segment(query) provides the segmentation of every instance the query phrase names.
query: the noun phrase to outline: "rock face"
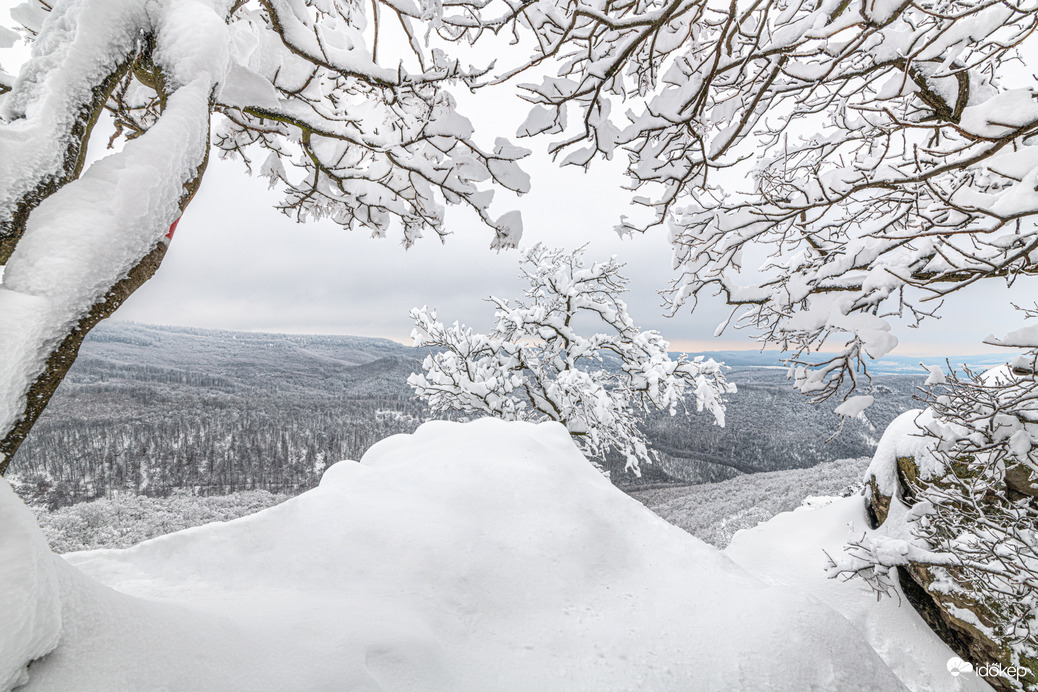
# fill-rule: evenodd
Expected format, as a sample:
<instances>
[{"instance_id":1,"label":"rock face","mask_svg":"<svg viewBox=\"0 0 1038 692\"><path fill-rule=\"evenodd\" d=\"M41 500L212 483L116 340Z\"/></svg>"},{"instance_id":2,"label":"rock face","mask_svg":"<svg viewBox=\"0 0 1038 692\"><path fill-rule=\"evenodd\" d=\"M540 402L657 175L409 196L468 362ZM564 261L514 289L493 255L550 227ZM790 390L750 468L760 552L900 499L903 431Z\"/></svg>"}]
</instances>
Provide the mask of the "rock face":
<instances>
[{"instance_id":1,"label":"rock face","mask_svg":"<svg viewBox=\"0 0 1038 692\"><path fill-rule=\"evenodd\" d=\"M968 596L969 588L961 570L954 567L933 567L912 562L908 567L897 568L900 583L907 598L927 623L960 657L975 664L989 684L997 690L1038 690L1038 660L1027 658L1014 661L1007 643L989 636L1000 617L996 605ZM916 504L915 489L941 480L923 481L915 457L898 455L896 459L896 498L909 506ZM873 473L869 478L866 496L867 509L875 528L886 521L894 498L880 491L883 484ZM1013 501L1025 498L1033 504L1038 493L1026 470L1009 468L1006 472L1006 493ZM996 672L1013 671L1014 666L1027 668L1017 671L1017 677ZM962 590L946 588L949 579L961 586Z\"/></svg>"},{"instance_id":2,"label":"rock face","mask_svg":"<svg viewBox=\"0 0 1038 692\"><path fill-rule=\"evenodd\" d=\"M1007 466L1005 473L1005 481L1010 499L1017 500L1027 497L1033 503L1035 498L1038 498L1038 481L1034 481L1030 480L1031 471L1021 464L1018 463Z\"/></svg>"}]
</instances>

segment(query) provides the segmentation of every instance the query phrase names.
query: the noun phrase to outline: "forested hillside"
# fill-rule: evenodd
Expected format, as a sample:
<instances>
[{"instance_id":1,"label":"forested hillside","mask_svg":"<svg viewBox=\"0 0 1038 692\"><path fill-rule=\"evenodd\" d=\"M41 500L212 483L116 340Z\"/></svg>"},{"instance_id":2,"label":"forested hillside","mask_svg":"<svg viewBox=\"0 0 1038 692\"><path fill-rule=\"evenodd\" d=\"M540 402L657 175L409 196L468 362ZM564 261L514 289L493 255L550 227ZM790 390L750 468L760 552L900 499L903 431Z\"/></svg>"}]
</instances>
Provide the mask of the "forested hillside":
<instances>
[{"instance_id":1,"label":"forested hillside","mask_svg":"<svg viewBox=\"0 0 1038 692\"><path fill-rule=\"evenodd\" d=\"M412 431L421 420L421 407L411 400L405 377L415 366L408 348L386 339L256 334L113 323L100 325L89 337L71 373L13 462L14 476L44 492L50 505L109 495L115 489L160 496L180 487L205 495L248 489L294 492L315 486L327 464L343 458L359 458L372 443L394 433Z\"/></svg>"},{"instance_id":2,"label":"forested hillside","mask_svg":"<svg viewBox=\"0 0 1038 692\"><path fill-rule=\"evenodd\" d=\"M920 377L897 375L876 376L874 392L877 401L863 413L862 418L845 421L841 434L831 437L839 430L840 419L831 411L835 404L812 405L807 398L793 390L781 369L733 367L728 378L738 384L739 392L729 397L725 428L714 426L704 415L688 418L657 415L648 420L650 438L664 457L659 466L671 476L694 482L725 480L739 474L811 467L826 461L870 455L883 431L894 417L915 405L912 396L924 380Z\"/></svg>"},{"instance_id":3,"label":"forested hillside","mask_svg":"<svg viewBox=\"0 0 1038 692\"><path fill-rule=\"evenodd\" d=\"M291 494L316 485L326 465L343 458L358 459L371 444L392 434L412 431L430 415L412 396L405 378L419 367L419 352L390 340L340 336L276 335L104 323L90 335L75 366L13 462L11 471L23 494L54 507L121 491L160 496L179 488L205 495L255 489ZM896 414L912 405L911 394L922 379L897 375L877 378L879 396L863 421L848 421L843 433L827 444L839 421L826 406L814 407L790 388L782 369L740 366L728 373L740 390L729 398L726 428L716 427L709 416L657 416L648 421L649 437L664 454L661 463L644 469L644 478L617 477L625 485L665 481L712 482L746 473L812 466L823 461L868 455L883 429Z\"/></svg>"}]
</instances>

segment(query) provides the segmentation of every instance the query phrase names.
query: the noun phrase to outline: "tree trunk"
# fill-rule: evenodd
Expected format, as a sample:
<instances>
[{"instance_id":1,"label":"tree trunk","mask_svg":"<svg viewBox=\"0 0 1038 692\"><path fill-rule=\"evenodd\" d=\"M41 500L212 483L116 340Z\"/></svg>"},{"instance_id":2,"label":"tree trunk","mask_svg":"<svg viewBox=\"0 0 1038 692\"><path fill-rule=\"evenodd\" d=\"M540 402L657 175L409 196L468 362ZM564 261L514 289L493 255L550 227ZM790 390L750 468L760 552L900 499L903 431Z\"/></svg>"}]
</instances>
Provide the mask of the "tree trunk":
<instances>
[{"instance_id":1,"label":"tree trunk","mask_svg":"<svg viewBox=\"0 0 1038 692\"><path fill-rule=\"evenodd\" d=\"M45 366L28 388L22 413L7 430L0 430L0 476L5 473L14 455L43 411L75 360L85 335L103 319L109 316L138 288L154 275L161 263L172 235L176 220L169 233L148 251L125 276L113 283L105 294L84 313L46 357ZM20 239L30 212L47 197L80 175L91 131L112 90L126 72L129 62L121 65L93 91L94 102L84 106L71 134L73 142L67 149L64 175L56 182L28 193L20 202L14 223L0 229L0 262L6 261L15 249L15 243ZM202 160L192 177L184 183L178 205L182 214L198 189L208 162L208 143ZM167 99L160 79L158 89L163 105ZM148 56L137 56L138 61Z\"/></svg>"}]
</instances>

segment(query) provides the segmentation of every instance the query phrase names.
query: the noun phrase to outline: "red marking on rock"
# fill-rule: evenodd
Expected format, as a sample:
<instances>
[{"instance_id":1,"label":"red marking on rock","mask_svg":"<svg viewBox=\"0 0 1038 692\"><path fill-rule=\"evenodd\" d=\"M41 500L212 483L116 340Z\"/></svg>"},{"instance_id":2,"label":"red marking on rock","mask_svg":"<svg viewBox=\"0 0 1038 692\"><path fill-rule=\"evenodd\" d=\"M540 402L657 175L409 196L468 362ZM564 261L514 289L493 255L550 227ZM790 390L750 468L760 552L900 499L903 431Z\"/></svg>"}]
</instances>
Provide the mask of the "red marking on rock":
<instances>
[{"instance_id":1,"label":"red marking on rock","mask_svg":"<svg viewBox=\"0 0 1038 692\"><path fill-rule=\"evenodd\" d=\"M176 229L180 219L179 216L170 226L168 231L165 237L168 240L172 240Z\"/></svg>"}]
</instances>

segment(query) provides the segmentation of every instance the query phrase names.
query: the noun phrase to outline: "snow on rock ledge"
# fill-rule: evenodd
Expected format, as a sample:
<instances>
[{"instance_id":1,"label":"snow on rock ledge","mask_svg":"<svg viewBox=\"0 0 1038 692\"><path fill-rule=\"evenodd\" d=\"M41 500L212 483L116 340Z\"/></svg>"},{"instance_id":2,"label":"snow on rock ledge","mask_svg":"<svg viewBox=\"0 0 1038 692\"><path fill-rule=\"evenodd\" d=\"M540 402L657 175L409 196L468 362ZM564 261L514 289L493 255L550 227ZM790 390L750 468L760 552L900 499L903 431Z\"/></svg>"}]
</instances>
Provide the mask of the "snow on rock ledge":
<instances>
[{"instance_id":1,"label":"snow on rock ledge","mask_svg":"<svg viewBox=\"0 0 1038 692\"><path fill-rule=\"evenodd\" d=\"M341 462L329 468L319 488L248 518L190 529L124 550L94 551L67 556L83 573L123 594L71 573L64 583L66 627L59 650L34 666L26 691L155 689L254 690L290 689L503 691L512 690L800 690L815 689L896 690L904 687L860 634L843 617L808 594L763 582L711 547L660 520L605 481L577 451L563 427L483 420L468 424L427 423L412 435L391 437L371 448L361 463Z\"/></svg>"},{"instance_id":2,"label":"snow on rock ledge","mask_svg":"<svg viewBox=\"0 0 1038 692\"><path fill-rule=\"evenodd\" d=\"M741 566L762 578L782 583L820 599L840 613L865 637L909 689L957 692L992 692L991 687L972 672L953 677L947 670L947 662L956 655L908 604L897 585L899 597L877 600L873 592L859 580L828 579L824 568L827 555L838 556L849 538L860 538L870 525L860 495L843 498L829 498L830 502L781 513L754 528L738 532L724 552Z\"/></svg>"},{"instance_id":3,"label":"snow on rock ledge","mask_svg":"<svg viewBox=\"0 0 1038 692\"><path fill-rule=\"evenodd\" d=\"M27 678L26 664L54 650L61 630L61 607L56 573L60 564L59 559L50 551L33 515L13 492L7 482L0 477L0 690L6 691L24 682Z\"/></svg>"}]
</instances>

